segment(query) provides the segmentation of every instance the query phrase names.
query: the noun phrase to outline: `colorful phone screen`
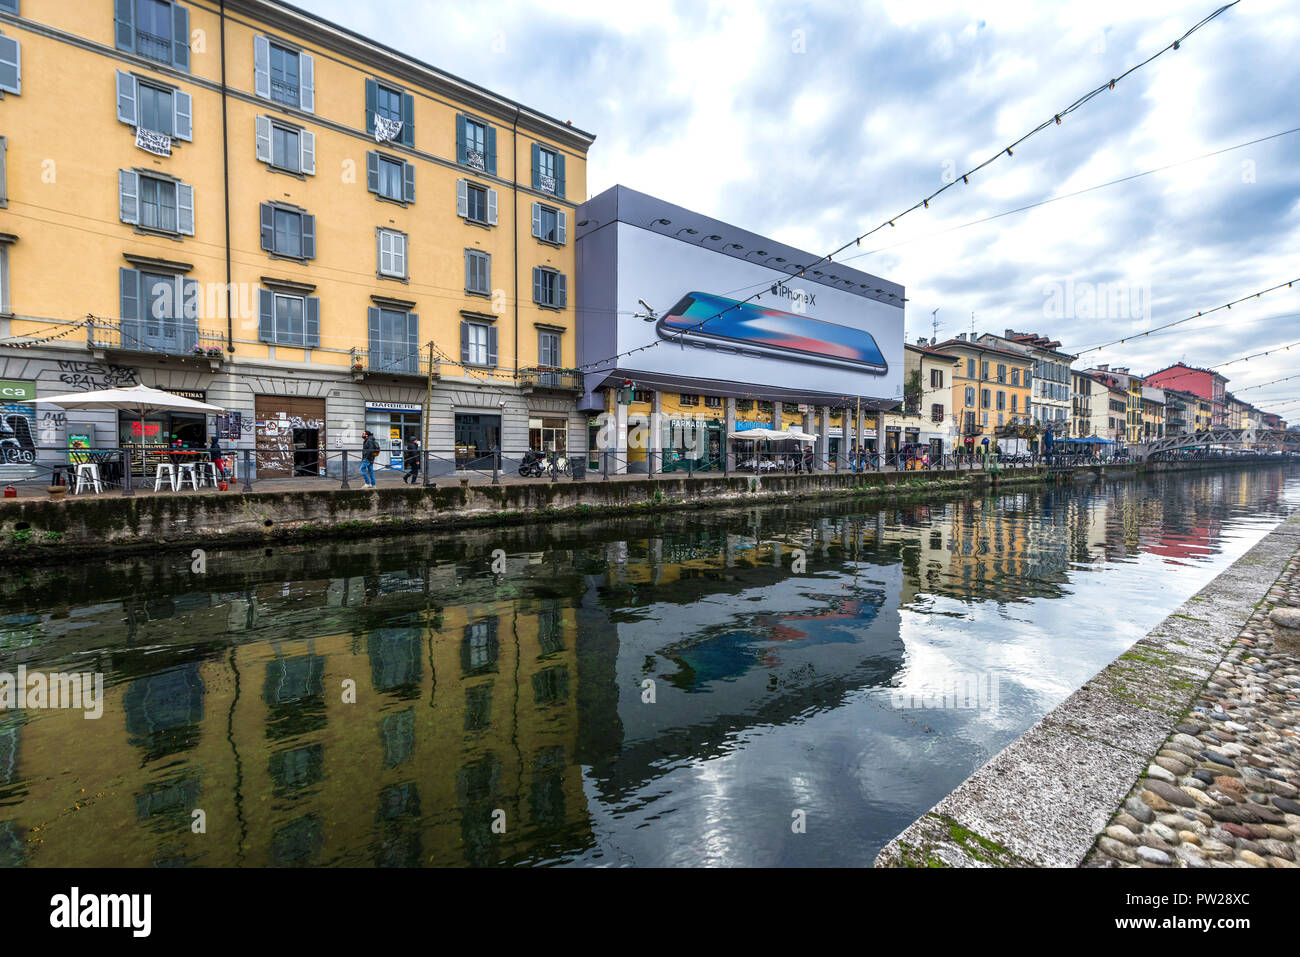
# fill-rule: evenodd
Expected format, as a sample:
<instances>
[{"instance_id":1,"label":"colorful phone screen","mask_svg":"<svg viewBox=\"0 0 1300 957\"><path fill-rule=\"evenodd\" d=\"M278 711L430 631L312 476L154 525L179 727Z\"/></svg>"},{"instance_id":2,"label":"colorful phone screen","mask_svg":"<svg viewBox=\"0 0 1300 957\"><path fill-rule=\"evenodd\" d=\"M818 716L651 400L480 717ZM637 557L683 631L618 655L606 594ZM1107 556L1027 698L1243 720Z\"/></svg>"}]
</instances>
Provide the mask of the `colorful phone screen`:
<instances>
[{"instance_id":1,"label":"colorful phone screen","mask_svg":"<svg viewBox=\"0 0 1300 957\"><path fill-rule=\"evenodd\" d=\"M740 345L751 344L813 356L825 356L877 366L885 366L885 360L874 338L866 331L765 307L754 303L742 303L706 293L692 292L681 300L661 321L666 330L681 330L687 338L727 339Z\"/></svg>"}]
</instances>

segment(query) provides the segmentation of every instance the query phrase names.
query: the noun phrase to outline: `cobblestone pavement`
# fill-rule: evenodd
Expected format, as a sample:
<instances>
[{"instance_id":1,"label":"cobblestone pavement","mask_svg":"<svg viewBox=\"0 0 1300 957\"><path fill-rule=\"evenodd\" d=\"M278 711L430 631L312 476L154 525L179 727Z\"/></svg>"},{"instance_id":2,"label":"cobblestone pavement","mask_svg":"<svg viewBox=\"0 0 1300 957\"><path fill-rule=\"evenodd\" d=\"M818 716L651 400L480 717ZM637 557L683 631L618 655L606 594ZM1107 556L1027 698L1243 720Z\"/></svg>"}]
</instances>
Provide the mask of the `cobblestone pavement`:
<instances>
[{"instance_id":1,"label":"cobblestone pavement","mask_svg":"<svg viewBox=\"0 0 1300 957\"><path fill-rule=\"evenodd\" d=\"M1296 622L1300 607L1300 552L1296 554L1255 612L1194 703L1158 751L1084 861L1084 867L1259 867L1296 868L1300 862L1300 628L1283 627L1281 621Z\"/></svg>"}]
</instances>

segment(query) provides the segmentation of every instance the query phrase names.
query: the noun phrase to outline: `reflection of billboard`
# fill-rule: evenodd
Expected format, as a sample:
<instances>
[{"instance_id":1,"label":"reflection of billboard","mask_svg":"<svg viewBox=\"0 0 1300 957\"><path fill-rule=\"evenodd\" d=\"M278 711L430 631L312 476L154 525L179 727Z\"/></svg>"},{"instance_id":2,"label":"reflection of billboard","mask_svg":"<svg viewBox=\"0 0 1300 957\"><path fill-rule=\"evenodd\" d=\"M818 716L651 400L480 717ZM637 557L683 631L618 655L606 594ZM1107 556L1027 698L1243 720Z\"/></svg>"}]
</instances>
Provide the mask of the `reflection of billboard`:
<instances>
[{"instance_id":1,"label":"reflection of billboard","mask_svg":"<svg viewBox=\"0 0 1300 957\"><path fill-rule=\"evenodd\" d=\"M620 355L586 378L587 389L597 388L608 375L621 375L660 390L761 397L764 392L784 401L822 404L821 397L901 398L904 333L903 287L839 263L821 262L818 257L619 186L591 199L581 210L578 239L580 333L579 360L585 364Z\"/></svg>"}]
</instances>

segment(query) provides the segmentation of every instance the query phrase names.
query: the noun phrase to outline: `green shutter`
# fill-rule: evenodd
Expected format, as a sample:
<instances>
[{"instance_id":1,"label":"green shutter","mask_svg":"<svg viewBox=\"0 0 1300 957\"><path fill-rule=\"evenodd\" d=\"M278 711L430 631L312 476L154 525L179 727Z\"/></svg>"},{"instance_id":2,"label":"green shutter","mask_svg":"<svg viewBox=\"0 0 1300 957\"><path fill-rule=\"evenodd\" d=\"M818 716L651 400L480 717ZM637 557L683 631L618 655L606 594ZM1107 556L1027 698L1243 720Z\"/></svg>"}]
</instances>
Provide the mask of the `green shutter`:
<instances>
[{"instance_id":1,"label":"green shutter","mask_svg":"<svg viewBox=\"0 0 1300 957\"><path fill-rule=\"evenodd\" d=\"M539 144L533 142L531 150L532 188L535 190L540 190L540 165L541 148Z\"/></svg>"},{"instance_id":2,"label":"green shutter","mask_svg":"<svg viewBox=\"0 0 1300 957\"><path fill-rule=\"evenodd\" d=\"M134 53L135 47L134 12L135 0L115 0L115 40L117 49Z\"/></svg>"},{"instance_id":3,"label":"green shutter","mask_svg":"<svg viewBox=\"0 0 1300 957\"><path fill-rule=\"evenodd\" d=\"M557 149L555 153L556 158L555 162L556 176L556 190L555 195L559 197L565 197L565 154Z\"/></svg>"},{"instance_id":4,"label":"green shutter","mask_svg":"<svg viewBox=\"0 0 1300 957\"><path fill-rule=\"evenodd\" d=\"M495 175L497 171L496 152L496 130L494 126L486 125L485 146L486 155L485 159L486 171L491 174Z\"/></svg>"},{"instance_id":5,"label":"green shutter","mask_svg":"<svg viewBox=\"0 0 1300 957\"><path fill-rule=\"evenodd\" d=\"M119 270L120 282L120 331L123 346L128 347L139 342L140 324L140 273L136 270L124 267Z\"/></svg>"},{"instance_id":6,"label":"green shutter","mask_svg":"<svg viewBox=\"0 0 1300 957\"><path fill-rule=\"evenodd\" d=\"M264 203L260 205L261 241L261 248L269 252L274 252L274 209L270 204Z\"/></svg>"},{"instance_id":7,"label":"green shutter","mask_svg":"<svg viewBox=\"0 0 1300 957\"><path fill-rule=\"evenodd\" d=\"M172 49L172 63L176 68L188 72L190 68L190 43L189 14L187 8L178 3L172 4L173 22Z\"/></svg>"},{"instance_id":8,"label":"green shutter","mask_svg":"<svg viewBox=\"0 0 1300 957\"><path fill-rule=\"evenodd\" d=\"M366 114L365 118L366 130L368 134L373 135L375 128L375 117L377 109L378 91L378 82L372 78L365 78L365 108Z\"/></svg>"},{"instance_id":9,"label":"green shutter","mask_svg":"<svg viewBox=\"0 0 1300 957\"><path fill-rule=\"evenodd\" d=\"M462 165L466 165L466 117L462 114L458 114L456 118L457 128L456 138L457 146L457 162Z\"/></svg>"},{"instance_id":10,"label":"green shutter","mask_svg":"<svg viewBox=\"0 0 1300 957\"><path fill-rule=\"evenodd\" d=\"M305 342L307 348L320 348L320 297L305 297Z\"/></svg>"},{"instance_id":11,"label":"green shutter","mask_svg":"<svg viewBox=\"0 0 1300 957\"><path fill-rule=\"evenodd\" d=\"M259 340L270 343L275 342L274 317L274 295L270 290L258 289L259 301Z\"/></svg>"},{"instance_id":12,"label":"green shutter","mask_svg":"<svg viewBox=\"0 0 1300 957\"><path fill-rule=\"evenodd\" d=\"M414 143L414 95L409 93L403 93L401 100L401 113L403 126L400 137L402 143L413 147Z\"/></svg>"}]
</instances>

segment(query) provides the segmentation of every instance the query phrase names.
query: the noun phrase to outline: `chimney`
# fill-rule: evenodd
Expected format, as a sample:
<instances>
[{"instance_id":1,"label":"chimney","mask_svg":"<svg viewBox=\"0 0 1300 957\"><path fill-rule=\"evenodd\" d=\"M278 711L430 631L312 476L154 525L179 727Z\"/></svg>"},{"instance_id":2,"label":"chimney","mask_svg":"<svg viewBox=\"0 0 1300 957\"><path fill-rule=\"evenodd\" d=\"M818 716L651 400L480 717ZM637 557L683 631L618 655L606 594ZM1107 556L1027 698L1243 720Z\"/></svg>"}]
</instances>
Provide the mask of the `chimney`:
<instances>
[{"instance_id":1,"label":"chimney","mask_svg":"<svg viewBox=\"0 0 1300 957\"><path fill-rule=\"evenodd\" d=\"M1109 363L1104 364L1099 364L1095 367L1100 371L1109 371Z\"/></svg>"},{"instance_id":2,"label":"chimney","mask_svg":"<svg viewBox=\"0 0 1300 957\"><path fill-rule=\"evenodd\" d=\"M1010 339L1014 338L1015 332L1009 328L1005 330L1005 338Z\"/></svg>"}]
</instances>

